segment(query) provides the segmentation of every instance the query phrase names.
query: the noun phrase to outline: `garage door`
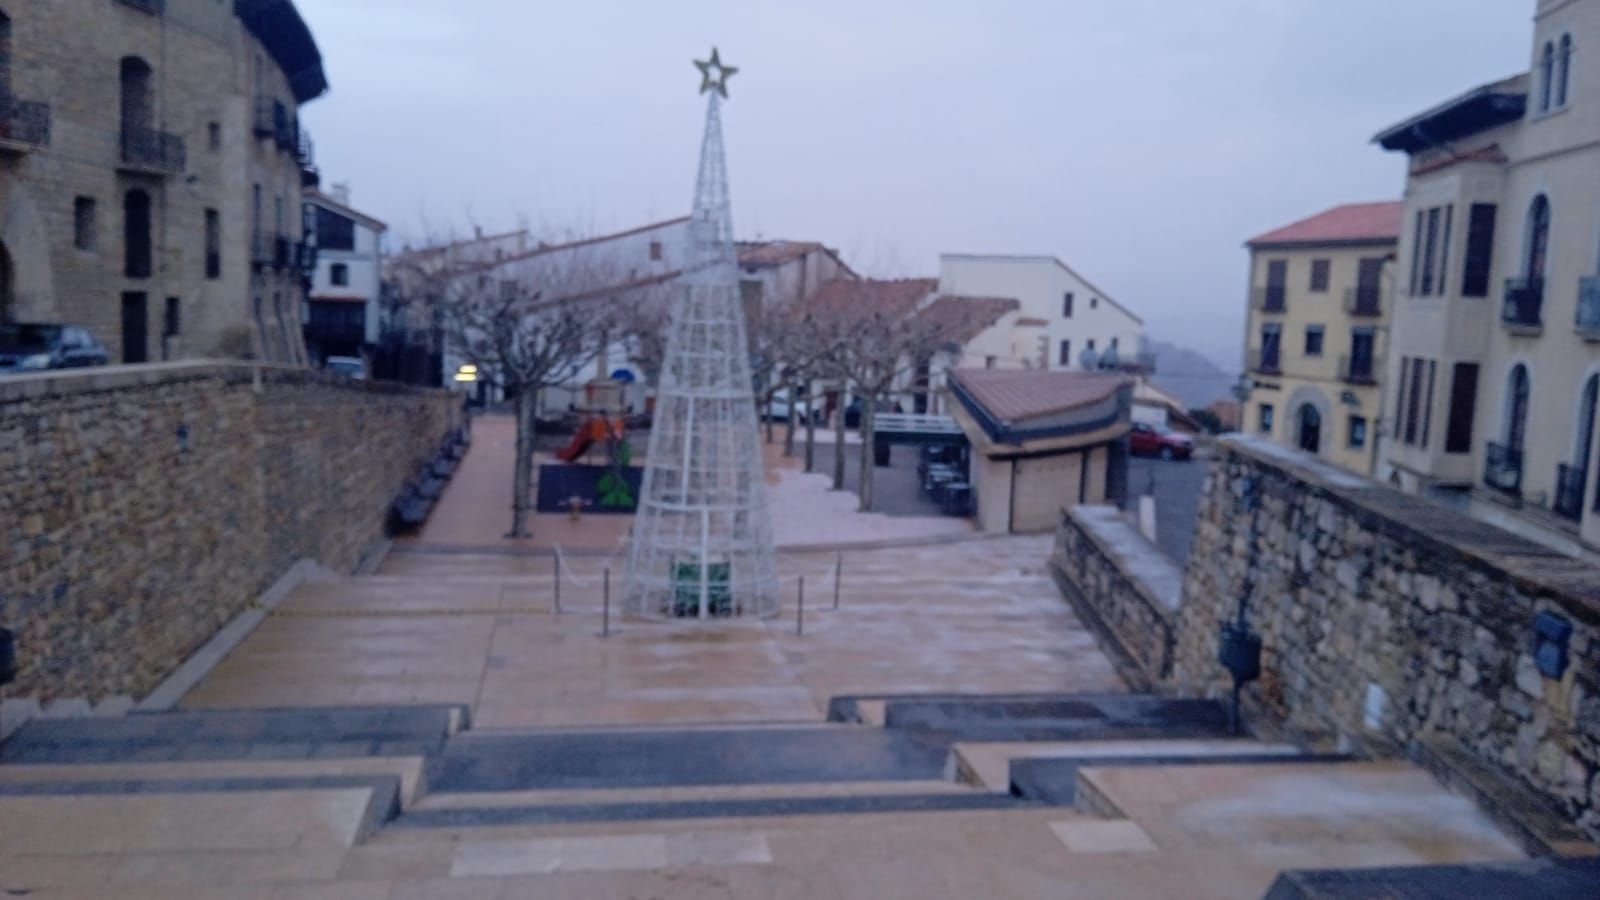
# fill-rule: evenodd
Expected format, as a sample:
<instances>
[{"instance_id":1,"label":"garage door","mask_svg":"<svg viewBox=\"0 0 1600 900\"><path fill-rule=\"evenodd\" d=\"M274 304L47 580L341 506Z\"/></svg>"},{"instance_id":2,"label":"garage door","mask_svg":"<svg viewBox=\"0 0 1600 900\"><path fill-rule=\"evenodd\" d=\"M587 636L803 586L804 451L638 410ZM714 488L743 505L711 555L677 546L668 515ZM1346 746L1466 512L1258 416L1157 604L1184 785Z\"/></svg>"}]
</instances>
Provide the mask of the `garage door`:
<instances>
[{"instance_id":1,"label":"garage door","mask_svg":"<svg viewBox=\"0 0 1600 900\"><path fill-rule=\"evenodd\" d=\"M1061 507L1078 503L1082 461L1081 453L1015 460L1011 531L1016 532L1052 531L1058 523Z\"/></svg>"}]
</instances>

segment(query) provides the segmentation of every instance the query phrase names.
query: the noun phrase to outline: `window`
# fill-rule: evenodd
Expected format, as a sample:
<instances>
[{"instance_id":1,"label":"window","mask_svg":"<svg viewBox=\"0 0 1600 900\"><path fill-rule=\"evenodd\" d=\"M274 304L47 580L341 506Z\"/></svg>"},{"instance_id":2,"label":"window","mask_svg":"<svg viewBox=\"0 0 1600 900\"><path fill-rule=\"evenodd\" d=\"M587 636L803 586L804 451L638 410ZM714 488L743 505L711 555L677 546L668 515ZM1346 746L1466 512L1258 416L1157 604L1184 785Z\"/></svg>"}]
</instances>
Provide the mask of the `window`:
<instances>
[{"instance_id":1,"label":"window","mask_svg":"<svg viewBox=\"0 0 1600 900\"><path fill-rule=\"evenodd\" d=\"M1399 376L1397 380L1395 400L1393 406L1395 418L1394 436L1396 440L1402 440L1402 429L1405 413L1409 371L1411 357L1402 357L1398 370Z\"/></svg>"},{"instance_id":2,"label":"window","mask_svg":"<svg viewBox=\"0 0 1600 900\"><path fill-rule=\"evenodd\" d=\"M1570 67L1573 50L1573 41L1570 34L1564 34L1560 41L1560 47L1558 60L1554 103L1556 107L1562 107L1566 105L1567 101Z\"/></svg>"},{"instance_id":3,"label":"window","mask_svg":"<svg viewBox=\"0 0 1600 900\"><path fill-rule=\"evenodd\" d=\"M348 266L343 263L333 263L330 268L330 283L335 286L348 286L349 282L349 275Z\"/></svg>"},{"instance_id":4,"label":"window","mask_svg":"<svg viewBox=\"0 0 1600 900\"><path fill-rule=\"evenodd\" d=\"M1427 210L1426 225L1423 247L1423 257L1420 287L1420 294L1424 296L1433 294L1435 270L1436 250L1440 221L1440 209L1436 207Z\"/></svg>"},{"instance_id":5,"label":"window","mask_svg":"<svg viewBox=\"0 0 1600 900\"><path fill-rule=\"evenodd\" d=\"M205 214L205 273L207 278L214 280L220 278L222 273L221 254L221 234L220 213L214 209L206 209Z\"/></svg>"},{"instance_id":6,"label":"window","mask_svg":"<svg viewBox=\"0 0 1600 900\"><path fill-rule=\"evenodd\" d=\"M1256 368L1263 371L1274 372L1278 371L1280 363L1281 335L1281 325L1277 323L1266 323L1261 326L1261 336L1260 357Z\"/></svg>"},{"instance_id":7,"label":"window","mask_svg":"<svg viewBox=\"0 0 1600 900\"><path fill-rule=\"evenodd\" d=\"M96 226L96 201L90 197L79 196L74 199L74 246L80 250L91 251L95 249L97 241Z\"/></svg>"},{"instance_id":8,"label":"window","mask_svg":"<svg viewBox=\"0 0 1600 900\"><path fill-rule=\"evenodd\" d=\"M1470 452L1476 401L1476 393L1478 377L1478 365L1474 363L1456 363L1453 368L1450 396L1449 416L1445 441L1445 453L1461 454Z\"/></svg>"},{"instance_id":9,"label":"window","mask_svg":"<svg viewBox=\"0 0 1600 900\"><path fill-rule=\"evenodd\" d=\"M1308 325L1305 331L1305 345L1304 352L1306 356L1319 356L1323 355L1324 335L1324 325Z\"/></svg>"},{"instance_id":10,"label":"window","mask_svg":"<svg viewBox=\"0 0 1600 900\"><path fill-rule=\"evenodd\" d=\"M1059 350L1058 365L1065 367L1070 365L1071 361L1071 357L1070 350L1071 344L1070 340L1061 340L1059 344Z\"/></svg>"},{"instance_id":11,"label":"window","mask_svg":"<svg viewBox=\"0 0 1600 900\"><path fill-rule=\"evenodd\" d=\"M129 140L140 140L139 132L149 129L153 120L152 71L148 63L138 57L131 56L121 59L119 77L121 125L125 149Z\"/></svg>"},{"instance_id":12,"label":"window","mask_svg":"<svg viewBox=\"0 0 1600 900\"><path fill-rule=\"evenodd\" d=\"M1426 368L1426 378L1422 412L1422 422L1420 440L1420 446L1424 449L1428 448L1431 425L1431 412L1433 404L1434 387L1437 365L1436 360L1428 360Z\"/></svg>"},{"instance_id":13,"label":"window","mask_svg":"<svg viewBox=\"0 0 1600 900\"><path fill-rule=\"evenodd\" d=\"M1439 263L1437 271L1437 294L1444 295L1446 291L1449 251L1453 220L1453 205L1443 207L1443 225L1439 251Z\"/></svg>"},{"instance_id":14,"label":"window","mask_svg":"<svg viewBox=\"0 0 1600 900\"><path fill-rule=\"evenodd\" d=\"M1309 403L1305 403L1300 407L1296 416L1297 440L1297 446L1303 451L1314 454L1319 453L1321 448L1321 439L1322 417L1321 413L1316 407Z\"/></svg>"},{"instance_id":15,"label":"window","mask_svg":"<svg viewBox=\"0 0 1600 900\"><path fill-rule=\"evenodd\" d=\"M649 247L649 259L652 261L658 261L662 259L662 246L660 241L651 241Z\"/></svg>"},{"instance_id":16,"label":"window","mask_svg":"<svg viewBox=\"0 0 1600 900\"><path fill-rule=\"evenodd\" d=\"M150 197L146 192L136 189L126 192L124 199L124 237L125 275L130 278L150 278L152 265Z\"/></svg>"},{"instance_id":17,"label":"window","mask_svg":"<svg viewBox=\"0 0 1600 900\"><path fill-rule=\"evenodd\" d=\"M1525 446L1526 419L1530 390L1528 373L1525 365L1517 364L1508 375L1504 437L1506 445L1510 450L1519 451Z\"/></svg>"},{"instance_id":18,"label":"window","mask_svg":"<svg viewBox=\"0 0 1600 900\"><path fill-rule=\"evenodd\" d=\"M1404 443L1415 446L1419 434L1422 406L1422 386L1425 360L1421 358L1411 358L1407 381L1409 386L1405 404L1405 416Z\"/></svg>"},{"instance_id":19,"label":"window","mask_svg":"<svg viewBox=\"0 0 1600 900\"><path fill-rule=\"evenodd\" d=\"M210 150L215 151L220 151L222 144L222 136L220 123L213 121L208 124L208 145Z\"/></svg>"},{"instance_id":20,"label":"window","mask_svg":"<svg viewBox=\"0 0 1600 900\"><path fill-rule=\"evenodd\" d=\"M1287 260L1270 260L1267 265L1267 283L1262 306L1262 310L1270 312L1282 312L1285 308L1287 272Z\"/></svg>"},{"instance_id":21,"label":"window","mask_svg":"<svg viewBox=\"0 0 1600 900\"><path fill-rule=\"evenodd\" d=\"M1551 107L1552 93L1554 77L1555 57L1554 45L1547 41L1543 46L1540 63L1541 83L1539 112L1547 112Z\"/></svg>"},{"instance_id":22,"label":"window","mask_svg":"<svg viewBox=\"0 0 1600 900\"><path fill-rule=\"evenodd\" d=\"M1536 280L1540 280L1544 274L1550 224L1550 205L1545 195L1540 194L1533 201L1528 216L1527 254L1525 258L1524 274L1531 288Z\"/></svg>"},{"instance_id":23,"label":"window","mask_svg":"<svg viewBox=\"0 0 1600 900\"><path fill-rule=\"evenodd\" d=\"M1272 431L1274 418L1274 409L1271 404L1263 403L1258 406L1259 431L1263 433L1269 433Z\"/></svg>"},{"instance_id":24,"label":"window","mask_svg":"<svg viewBox=\"0 0 1600 900\"><path fill-rule=\"evenodd\" d=\"M1309 291L1321 293L1328 291L1331 262L1327 259L1313 259L1311 263Z\"/></svg>"},{"instance_id":25,"label":"window","mask_svg":"<svg viewBox=\"0 0 1600 900\"><path fill-rule=\"evenodd\" d=\"M0 10L0 96L10 96L11 82L10 76L11 44L12 31L11 20Z\"/></svg>"},{"instance_id":26,"label":"window","mask_svg":"<svg viewBox=\"0 0 1600 900\"><path fill-rule=\"evenodd\" d=\"M180 301L178 297L167 297L165 305L163 323L163 337L177 337L181 332Z\"/></svg>"},{"instance_id":27,"label":"window","mask_svg":"<svg viewBox=\"0 0 1600 900\"><path fill-rule=\"evenodd\" d=\"M1119 349L1119 337L1113 337L1111 338L1109 346L1111 350L1115 350Z\"/></svg>"},{"instance_id":28,"label":"window","mask_svg":"<svg viewBox=\"0 0 1600 900\"><path fill-rule=\"evenodd\" d=\"M1423 241L1425 217L1425 211L1418 210L1416 214L1413 232L1412 247L1413 252L1410 271L1409 294L1416 297L1420 294L1419 290L1421 269L1421 250Z\"/></svg>"},{"instance_id":29,"label":"window","mask_svg":"<svg viewBox=\"0 0 1600 900\"><path fill-rule=\"evenodd\" d=\"M1065 292L1063 299L1063 317L1070 318L1073 313L1073 308L1074 296L1072 292Z\"/></svg>"},{"instance_id":30,"label":"window","mask_svg":"<svg viewBox=\"0 0 1600 900\"><path fill-rule=\"evenodd\" d=\"M1348 435L1347 446L1351 449L1359 449L1366 446L1367 419L1362 416L1350 415L1348 421Z\"/></svg>"},{"instance_id":31,"label":"window","mask_svg":"<svg viewBox=\"0 0 1600 900\"><path fill-rule=\"evenodd\" d=\"M1372 382L1375 378L1375 329L1368 327L1357 327L1351 329L1351 347L1346 375L1349 380L1357 382Z\"/></svg>"},{"instance_id":32,"label":"window","mask_svg":"<svg viewBox=\"0 0 1600 900\"><path fill-rule=\"evenodd\" d=\"M1097 309L1098 303L1098 297L1091 297L1090 303L1089 305L1091 310Z\"/></svg>"},{"instance_id":33,"label":"window","mask_svg":"<svg viewBox=\"0 0 1600 900\"><path fill-rule=\"evenodd\" d=\"M1496 210L1495 204L1473 204L1470 208L1467 239L1462 277L1461 292L1463 296L1484 297L1488 295L1494 237Z\"/></svg>"},{"instance_id":34,"label":"window","mask_svg":"<svg viewBox=\"0 0 1600 900\"><path fill-rule=\"evenodd\" d=\"M1086 349L1089 351L1095 351L1095 339L1091 338L1086 340Z\"/></svg>"},{"instance_id":35,"label":"window","mask_svg":"<svg viewBox=\"0 0 1600 900\"><path fill-rule=\"evenodd\" d=\"M316 213L316 223L317 245L319 249L339 251L353 251L355 247L354 221L331 211L318 207Z\"/></svg>"}]
</instances>

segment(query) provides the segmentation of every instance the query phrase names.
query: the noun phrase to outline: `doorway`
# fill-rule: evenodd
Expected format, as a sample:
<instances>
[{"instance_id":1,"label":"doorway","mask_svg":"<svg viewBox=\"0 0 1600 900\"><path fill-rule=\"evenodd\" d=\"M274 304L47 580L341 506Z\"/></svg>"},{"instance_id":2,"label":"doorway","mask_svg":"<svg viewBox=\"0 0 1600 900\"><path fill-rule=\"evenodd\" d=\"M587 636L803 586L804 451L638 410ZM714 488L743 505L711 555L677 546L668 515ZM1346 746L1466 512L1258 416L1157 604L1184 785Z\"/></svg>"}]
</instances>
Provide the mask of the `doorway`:
<instances>
[{"instance_id":1,"label":"doorway","mask_svg":"<svg viewBox=\"0 0 1600 900\"><path fill-rule=\"evenodd\" d=\"M148 362L148 328L147 295L142 292L127 292L122 295L121 307L122 329L122 362L127 364Z\"/></svg>"},{"instance_id":2,"label":"doorway","mask_svg":"<svg viewBox=\"0 0 1600 900\"><path fill-rule=\"evenodd\" d=\"M1320 444L1321 413L1312 404L1305 404L1300 407L1297 415L1298 429L1298 448L1314 454L1319 452Z\"/></svg>"}]
</instances>

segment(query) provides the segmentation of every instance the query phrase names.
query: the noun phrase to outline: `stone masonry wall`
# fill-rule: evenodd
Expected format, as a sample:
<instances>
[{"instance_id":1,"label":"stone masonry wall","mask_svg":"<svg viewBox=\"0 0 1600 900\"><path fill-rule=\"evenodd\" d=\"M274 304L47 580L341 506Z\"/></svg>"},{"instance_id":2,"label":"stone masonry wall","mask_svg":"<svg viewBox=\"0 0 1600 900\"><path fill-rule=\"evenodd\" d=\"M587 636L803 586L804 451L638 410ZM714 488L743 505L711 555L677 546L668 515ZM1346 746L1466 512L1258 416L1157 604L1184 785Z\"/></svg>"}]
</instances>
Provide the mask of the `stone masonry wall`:
<instances>
[{"instance_id":1,"label":"stone masonry wall","mask_svg":"<svg viewBox=\"0 0 1600 900\"><path fill-rule=\"evenodd\" d=\"M20 680L5 689L8 696L142 696L302 556L348 572L381 537L387 506L458 420L459 408L446 394L334 378L311 370L200 362L0 379L0 623L17 631Z\"/></svg>"},{"instance_id":2,"label":"stone masonry wall","mask_svg":"<svg viewBox=\"0 0 1600 900\"><path fill-rule=\"evenodd\" d=\"M1219 622L1233 616L1242 595L1247 600L1249 622L1264 637L1262 680L1245 692L1248 712L1301 734L1341 741L1375 737L1410 748L1440 740L1544 795L1595 836L1600 836L1600 570L1469 518L1464 514L1397 491L1255 438L1225 438L1203 497L1184 585L1172 690L1220 695L1228 683L1216 660ZM1532 655L1534 617L1552 612L1572 624L1568 667L1560 679L1542 677Z\"/></svg>"}]
</instances>

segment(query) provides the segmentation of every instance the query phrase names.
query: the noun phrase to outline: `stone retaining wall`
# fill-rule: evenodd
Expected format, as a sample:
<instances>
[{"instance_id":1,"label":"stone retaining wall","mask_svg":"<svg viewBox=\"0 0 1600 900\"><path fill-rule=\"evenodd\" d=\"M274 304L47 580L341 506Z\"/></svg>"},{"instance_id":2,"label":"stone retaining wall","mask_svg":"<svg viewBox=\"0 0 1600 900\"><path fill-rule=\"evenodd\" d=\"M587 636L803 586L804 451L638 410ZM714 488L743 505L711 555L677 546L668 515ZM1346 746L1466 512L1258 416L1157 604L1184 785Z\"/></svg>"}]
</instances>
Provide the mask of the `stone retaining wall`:
<instances>
[{"instance_id":1,"label":"stone retaining wall","mask_svg":"<svg viewBox=\"0 0 1600 900\"><path fill-rule=\"evenodd\" d=\"M1301 735L1343 743L1375 738L1408 747L1447 738L1484 763L1551 800L1593 835L1600 836L1600 573L1597 569L1428 501L1407 495L1259 439L1234 436L1222 441L1202 500L1184 585L1171 690L1219 695L1228 684L1216 660L1219 622L1232 617L1243 595L1251 623L1264 639L1262 680L1244 693L1249 712ZM1534 618L1545 612L1572 626L1567 665L1560 678L1542 676L1534 658Z\"/></svg>"},{"instance_id":2,"label":"stone retaining wall","mask_svg":"<svg viewBox=\"0 0 1600 900\"><path fill-rule=\"evenodd\" d=\"M380 538L389 502L460 420L459 406L448 394L342 379L303 369L204 362L116 368L0 379L0 622L17 632L20 674L7 696L142 696L302 556L341 571L352 570Z\"/></svg>"},{"instance_id":3,"label":"stone retaining wall","mask_svg":"<svg viewBox=\"0 0 1600 900\"><path fill-rule=\"evenodd\" d=\"M1115 508L1106 506L1079 506L1064 509L1050 564L1055 579L1082 618L1099 635L1124 678L1139 689L1157 685L1170 676L1182 571L1148 542Z\"/></svg>"}]
</instances>

